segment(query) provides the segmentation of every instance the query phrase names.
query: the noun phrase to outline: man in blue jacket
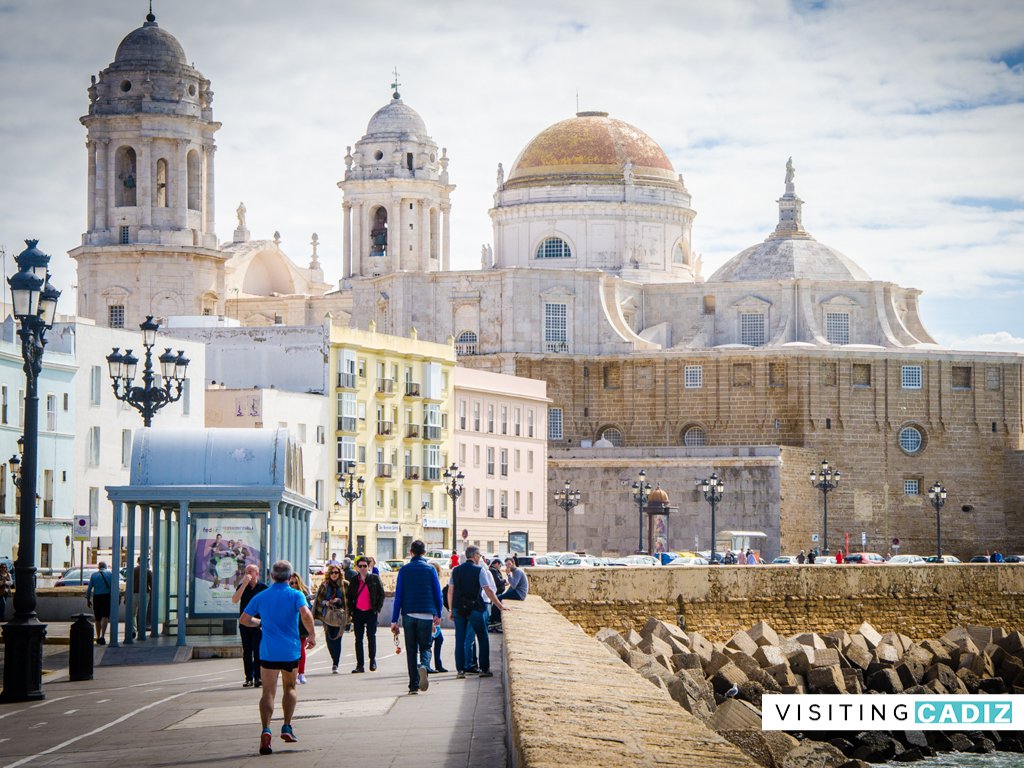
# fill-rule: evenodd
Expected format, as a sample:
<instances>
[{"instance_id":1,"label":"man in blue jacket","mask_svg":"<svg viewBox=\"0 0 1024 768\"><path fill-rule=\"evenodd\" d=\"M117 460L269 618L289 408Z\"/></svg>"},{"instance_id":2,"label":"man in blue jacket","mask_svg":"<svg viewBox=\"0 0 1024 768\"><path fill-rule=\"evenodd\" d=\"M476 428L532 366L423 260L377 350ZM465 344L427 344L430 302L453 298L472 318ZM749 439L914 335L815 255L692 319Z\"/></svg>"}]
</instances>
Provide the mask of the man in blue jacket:
<instances>
[{"instance_id":1,"label":"man in blue jacket","mask_svg":"<svg viewBox=\"0 0 1024 768\"><path fill-rule=\"evenodd\" d=\"M409 694L415 694L428 688L429 680L426 668L419 665L422 651L431 648L433 627L440 624L442 605L440 585L435 569L424 559L426 548L423 541L417 540L410 545L411 560L399 570L394 598L391 628L394 635L399 635L399 614L402 618L409 675Z\"/></svg>"}]
</instances>

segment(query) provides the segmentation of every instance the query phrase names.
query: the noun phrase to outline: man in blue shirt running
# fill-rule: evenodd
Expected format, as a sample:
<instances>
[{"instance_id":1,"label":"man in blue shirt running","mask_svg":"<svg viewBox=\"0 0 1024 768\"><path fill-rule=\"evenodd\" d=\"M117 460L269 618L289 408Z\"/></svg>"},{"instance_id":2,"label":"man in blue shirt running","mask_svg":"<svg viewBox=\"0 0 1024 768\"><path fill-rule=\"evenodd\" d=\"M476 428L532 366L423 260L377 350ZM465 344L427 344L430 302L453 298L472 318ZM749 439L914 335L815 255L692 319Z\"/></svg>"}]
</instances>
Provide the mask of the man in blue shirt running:
<instances>
[{"instance_id":1,"label":"man in blue shirt running","mask_svg":"<svg viewBox=\"0 0 1024 768\"><path fill-rule=\"evenodd\" d=\"M290 561L278 560L271 568L272 585L252 597L240 618L240 624L249 627L259 627L263 630L260 645L260 665L263 688L259 707L262 725L259 753L265 755L272 753L271 743L272 735L269 725L273 714L279 671L283 683L282 704L284 723L281 730L281 740L291 743L298 741L291 724L297 701L297 673L303 640L299 638L298 623L300 618L307 631L306 648L315 646L315 629L312 615L305 596L287 584L294 570Z\"/></svg>"}]
</instances>

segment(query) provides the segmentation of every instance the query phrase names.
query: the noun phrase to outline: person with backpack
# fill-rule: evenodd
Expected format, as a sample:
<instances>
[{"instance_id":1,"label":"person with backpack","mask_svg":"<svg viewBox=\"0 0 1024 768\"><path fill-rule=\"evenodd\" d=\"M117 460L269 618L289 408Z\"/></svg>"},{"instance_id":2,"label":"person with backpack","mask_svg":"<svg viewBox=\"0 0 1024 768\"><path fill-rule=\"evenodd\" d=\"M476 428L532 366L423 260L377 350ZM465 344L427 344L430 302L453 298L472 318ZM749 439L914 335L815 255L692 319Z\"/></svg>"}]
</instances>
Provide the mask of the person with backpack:
<instances>
[{"instance_id":1,"label":"person with backpack","mask_svg":"<svg viewBox=\"0 0 1024 768\"><path fill-rule=\"evenodd\" d=\"M92 607L96 621L96 643L101 646L106 644L105 634L109 621L111 608L112 576L108 570L105 562L101 561L98 565L98 571L91 575L86 592L87 606Z\"/></svg>"},{"instance_id":2,"label":"person with backpack","mask_svg":"<svg viewBox=\"0 0 1024 768\"><path fill-rule=\"evenodd\" d=\"M355 644L356 666L351 673L365 673L363 636L366 635L370 671L376 671L376 632L379 612L383 608L385 597L384 587L379 576L371 572L372 558L365 556L361 556L356 560L357 578L349 582L347 588L347 602L350 608L355 634Z\"/></svg>"},{"instance_id":3,"label":"person with backpack","mask_svg":"<svg viewBox=\"0 0 1024 768\"><path fill-rule=\"evenodd\" d=\"M464 679L469 666L467 662L471 654L470 643L473 639L478 647L478 664L481 677L491 677L489 653L489 640L487 632L487 608L482 595L489 597L489 602L499 610L505 609L491 585L488 569L480 565L480 552L478 547L471 545L466 548L466 562L451 571L450 596L456 632L455 650L457 678ZM472 636L468 631L472 627Z\"/></svg>"}]
</instances>

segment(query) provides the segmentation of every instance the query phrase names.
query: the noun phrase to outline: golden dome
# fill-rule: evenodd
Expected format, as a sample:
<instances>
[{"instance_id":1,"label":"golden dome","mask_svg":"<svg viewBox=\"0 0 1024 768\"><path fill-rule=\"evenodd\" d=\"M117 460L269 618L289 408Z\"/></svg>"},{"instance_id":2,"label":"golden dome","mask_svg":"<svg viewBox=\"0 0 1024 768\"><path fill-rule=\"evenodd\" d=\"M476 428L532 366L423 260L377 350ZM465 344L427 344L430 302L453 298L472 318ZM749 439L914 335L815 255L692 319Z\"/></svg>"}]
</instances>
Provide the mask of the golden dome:
<instances>
[{"instance_id":1,"label":"golden dome","mask_svg":"<svg viewBox=\"0 0 1024 768\"><path fill-rule=\"evenodd\" d=\"M657 503L665 505L669 505L669 497L667 493L658 486L648 495L648 504Z\"/></svg>"},{"instance_id":2,"label":"golden dome","mask_svg":"<svg viewBox=\"0 0 1024 768\"><path fill-rule=\"evenodd\" d=\"M644 132L626 122L611 118L604 112L578 112L576 117L561 121L547 128L531 140L516 160L505 183L506 188L529 186L592 183L623 184L625 164L632 163L631 170L634 184L681 187L672 165L662 148Z\"/></svg>"}]
</instances>

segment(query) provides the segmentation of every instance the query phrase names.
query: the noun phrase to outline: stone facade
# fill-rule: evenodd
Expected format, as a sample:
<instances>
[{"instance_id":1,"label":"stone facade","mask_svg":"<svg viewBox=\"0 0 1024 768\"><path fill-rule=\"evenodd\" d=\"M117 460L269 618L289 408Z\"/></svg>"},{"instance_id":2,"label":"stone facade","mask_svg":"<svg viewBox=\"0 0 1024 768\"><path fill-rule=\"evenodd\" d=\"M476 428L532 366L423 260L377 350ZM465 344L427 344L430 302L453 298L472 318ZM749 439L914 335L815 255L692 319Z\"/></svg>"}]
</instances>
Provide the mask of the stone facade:
<instances>
[{"instance_id":1,"label":"stone facade","mask_svg":"<svg viewBox=\"0 0 1024 768\"><path fill-rule=\"evenodd\" d=\"M650 616L657 617L722 641L762 620L781 633L854 631L864 620L886 631L899 631L916 640L941 636L956 626L976 625L1002 627L1009 631L1024 629L1024 569L1017 565L909 566L748 566L569 569L529 569L531 594L538 595L591 635L603 627L639 630Z\"/></svg>"}]
</instances>

